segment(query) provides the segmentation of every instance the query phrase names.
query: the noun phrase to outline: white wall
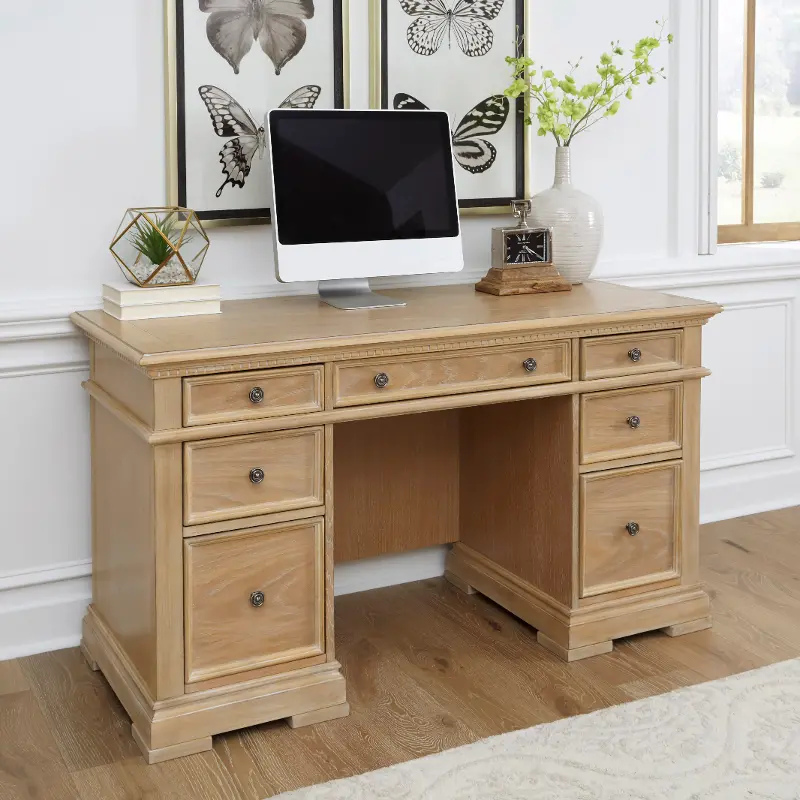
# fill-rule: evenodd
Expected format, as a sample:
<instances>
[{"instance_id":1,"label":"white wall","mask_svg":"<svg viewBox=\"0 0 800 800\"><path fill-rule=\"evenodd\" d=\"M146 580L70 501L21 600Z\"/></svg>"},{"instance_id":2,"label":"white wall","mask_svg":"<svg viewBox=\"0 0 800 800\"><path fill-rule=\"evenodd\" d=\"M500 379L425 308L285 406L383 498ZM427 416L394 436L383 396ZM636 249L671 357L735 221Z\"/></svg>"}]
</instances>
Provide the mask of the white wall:
<instances>
[{"instance_id":1,"label":"white wall","mask_svg":"<svg viewBox=\"0 0 800 800\"><path fill-rule=\"evenodd\" d=\"M87 376L86 348L66 319L71 310L99 305L99 285L116 274L106 245L126 206L164 202L162 0L85 0L77 6L44 0L36 4L16 3L5 12L0 37L0 64L6 77L6 117L0 131L4 186L0 219L0 639L0 659L72 644L78 641L80 617L90 595L88 411L79 383ZM530 0L533 5L532 51L537 58L556 69L583 53L589 63L614 37L627 43L649 32L656 17L667 16L678 38L669 55L670 82L644 90L621 114L575 142L574 181L604 203L608 234L597 277L723 302L727 311L706 328L705 361L715 374L704 383L702 511L704 521L800 503L800 442L793 414L800 396L796 310L800 289L800 249L767 246L721 248L716 256L697 257L700 10L705 0ZM287 290L273 281L267 228L214 230L203 278L221 283L228 297L257 296ZM370 565L349 565L336 573L339 591L441 573L442 550L435 549ZM365 0L352 0L352 104L367 103ZM467 218L464 225L467 268L456 280L474 281L487 268L489 228L499 220ZM534 140L533 189L545 188L552 176L552 141Z\"/></svg>"}]
</instances>

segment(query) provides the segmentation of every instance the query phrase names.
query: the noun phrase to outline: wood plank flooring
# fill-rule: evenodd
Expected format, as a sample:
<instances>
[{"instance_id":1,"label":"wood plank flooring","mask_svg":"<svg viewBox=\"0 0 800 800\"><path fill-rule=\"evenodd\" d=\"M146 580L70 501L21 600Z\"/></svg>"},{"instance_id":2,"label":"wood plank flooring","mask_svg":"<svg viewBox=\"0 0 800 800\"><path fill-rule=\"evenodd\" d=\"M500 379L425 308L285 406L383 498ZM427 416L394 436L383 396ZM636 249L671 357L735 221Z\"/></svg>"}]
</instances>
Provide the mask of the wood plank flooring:
<instances>
[{"instance_id":1,"label":"wood plank flooring","mask_svg":"<svg viewBox=\"0 0 800 800\"><path fill-rule=\"evenodd\" d=\"M281 721L214 738L214 751L148 767L131 741L128 717L99 673L91 673L77 648L0 663L0 800L258 800L294 788L383 767L497 734L607 707L800 656L800 507L705 526L702 531L702 572L712 597L714 628L672 640L658 632L617 642L613 653L567 666L537 644L532 630L480 595L464 596L440 578L336 599L337 655L344 667L352 712L349 718L293 731Z\"/></svg>"}]
</instances>

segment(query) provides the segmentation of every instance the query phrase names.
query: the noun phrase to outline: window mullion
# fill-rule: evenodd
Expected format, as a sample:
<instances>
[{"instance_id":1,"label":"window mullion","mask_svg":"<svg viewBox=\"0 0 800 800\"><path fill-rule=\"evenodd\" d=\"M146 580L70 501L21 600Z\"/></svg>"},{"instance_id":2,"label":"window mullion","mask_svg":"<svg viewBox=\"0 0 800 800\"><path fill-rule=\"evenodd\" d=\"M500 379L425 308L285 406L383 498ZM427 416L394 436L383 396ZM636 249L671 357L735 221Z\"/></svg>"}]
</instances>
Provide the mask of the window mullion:
<instances>
[{"instance_id":1,"label":"window mullion","mask_svg":"<svg viewBox=\"0 0 800 800\"><path fill-rule=\"evenodd\" d=\"M743 190L742 194L743 208L743 224L748 227L754 225L754 189L755 113L756 25L756 8L757 0L746 0L746 27L745 38L743 104Z\"/></svg>"}]
</instances>

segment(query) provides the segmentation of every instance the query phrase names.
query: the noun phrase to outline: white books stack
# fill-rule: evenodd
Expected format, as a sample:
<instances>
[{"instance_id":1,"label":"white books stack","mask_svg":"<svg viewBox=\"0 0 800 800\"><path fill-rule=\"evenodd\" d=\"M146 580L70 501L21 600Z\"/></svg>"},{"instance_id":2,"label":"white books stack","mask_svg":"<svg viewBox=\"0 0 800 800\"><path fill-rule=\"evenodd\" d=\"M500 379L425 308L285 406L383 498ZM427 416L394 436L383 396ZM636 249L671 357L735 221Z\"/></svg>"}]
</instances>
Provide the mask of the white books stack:
<instances>
[{"instance_id":1,"label":"white books stack","mask_svg":"<svg viewBox=\"0 0 800 800\"><path fill-rule=\"evenodd\" d=\"M103 311L119 320L124 321L221 313L220 301L221 297L220 286L215 284L195 284L182 286L143 288L124 281L103 285Z\"/></svg>"}]
</instances>

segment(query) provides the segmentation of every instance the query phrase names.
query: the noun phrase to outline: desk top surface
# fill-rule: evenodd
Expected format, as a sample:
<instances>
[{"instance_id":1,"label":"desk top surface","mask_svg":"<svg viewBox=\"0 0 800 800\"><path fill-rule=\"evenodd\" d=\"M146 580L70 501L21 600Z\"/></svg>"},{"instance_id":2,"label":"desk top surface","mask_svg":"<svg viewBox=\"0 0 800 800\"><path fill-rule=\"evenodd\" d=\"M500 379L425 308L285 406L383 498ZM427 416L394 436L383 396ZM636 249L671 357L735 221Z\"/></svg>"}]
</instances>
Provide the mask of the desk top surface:
<instances>
[{"instance_id":1,"label":"desk top surface","mask_svg":"<svg viewBox=\"0 0 800 800\"><path fill-rule=\"evenodd\" d=\"M222 314L122 322L99 310L73 313L72 321L89 335L144 367L225 358L328 349L334 347L376 345L462 336L545 331L687 319L707 319L722 310L718 305L697 300L590 280L569 292L501 297L476 292L471 284L386 290L387 295L406 300L407 306L363 311L341 311L323 303L315 296L298 296L222 302Z\"/></svg>"}]
</instances>

